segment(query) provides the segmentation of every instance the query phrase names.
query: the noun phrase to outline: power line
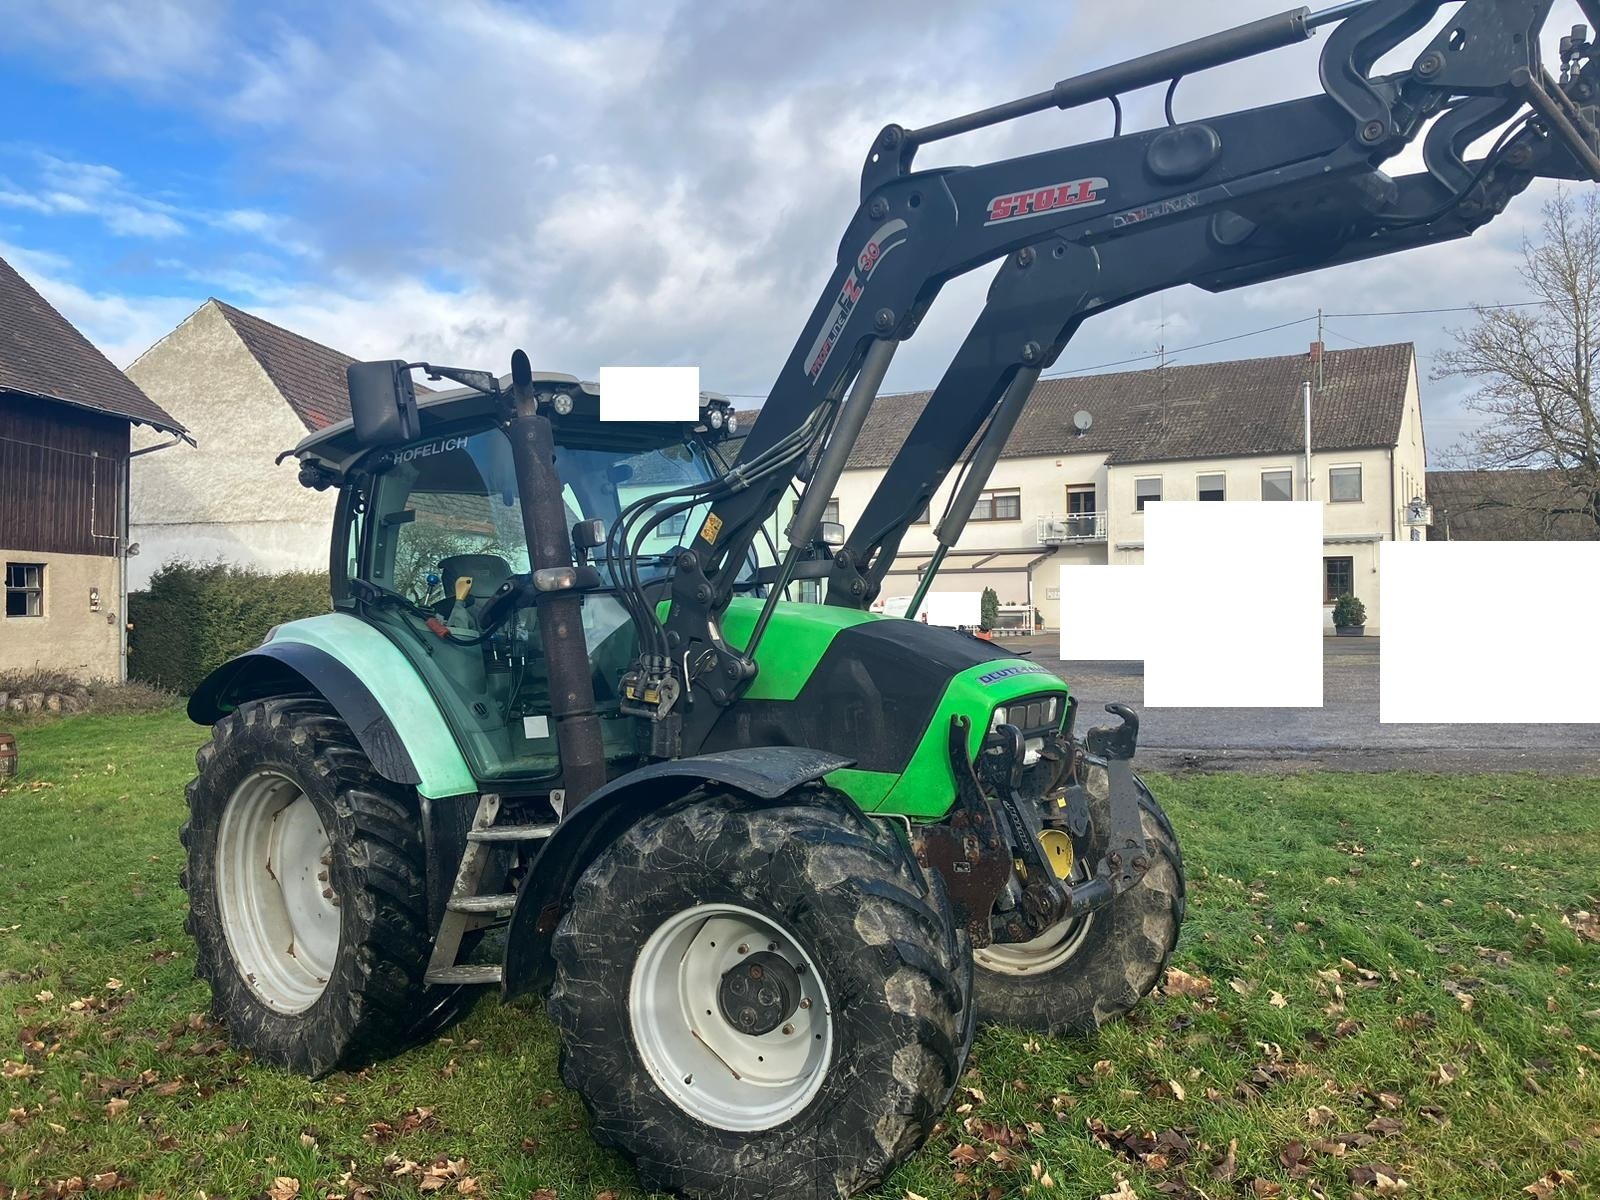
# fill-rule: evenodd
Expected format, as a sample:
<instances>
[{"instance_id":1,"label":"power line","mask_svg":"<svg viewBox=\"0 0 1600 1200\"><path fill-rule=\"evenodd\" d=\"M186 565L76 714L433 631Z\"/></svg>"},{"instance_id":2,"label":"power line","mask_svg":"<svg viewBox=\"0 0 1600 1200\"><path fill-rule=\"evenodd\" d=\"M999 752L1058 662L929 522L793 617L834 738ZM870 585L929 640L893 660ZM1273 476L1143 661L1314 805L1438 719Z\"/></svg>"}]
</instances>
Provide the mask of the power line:
<instances>
[{"instance_id":1,"label":"power line","mask_svg":"<svg viewBox=\"0 0 1600 1200\"><path fill-rule=\"evenodd\" d=\"M1534 300L1534 301L1419 309L1337 313L1329 313L1324 315L1335 318L1384 317L1407 315L1421 315L1507 309L1554 304L1555 300Z\"/></svg>"},{"instance_id":2,"label":"power line","mask_svg":"<svg viewBox=\"0 0 1600 1200\"><path fill-rule=\"evenodd\" d=\"M1126 359L1063 371L1043 374L1040 378L1054 378L1086 373L1112 366L1162 357L1169 361L1177 355L1284 329L1317 319L1312 315L1262 328L1191 345L1158 351Z\"/></svg>"},{"instance_id":3,"label":"power line","mask_svg":"<svg viewBox=\"0 0 1600 1200\"><path fill-rule=\"evenodd\" d=\"M1138 355L1077 368L1042 373L1041 378L1063 378L1156 359L1168 364L1178 355L1278 331L1318 320L1316 313L1281 323L1177 348L1164 348ZM1558 303L1552 299L1531 301L1415 309L1332 313L1322 314L1326 318L1351 319L1458 313L1542 306ZM724 393L730 398L764 400L769 397L767 393ZM1360 348L1368 345L1337 331L1327 331ZM910 392L932 390L912 388Z\"/></svg>"}]
</instances>

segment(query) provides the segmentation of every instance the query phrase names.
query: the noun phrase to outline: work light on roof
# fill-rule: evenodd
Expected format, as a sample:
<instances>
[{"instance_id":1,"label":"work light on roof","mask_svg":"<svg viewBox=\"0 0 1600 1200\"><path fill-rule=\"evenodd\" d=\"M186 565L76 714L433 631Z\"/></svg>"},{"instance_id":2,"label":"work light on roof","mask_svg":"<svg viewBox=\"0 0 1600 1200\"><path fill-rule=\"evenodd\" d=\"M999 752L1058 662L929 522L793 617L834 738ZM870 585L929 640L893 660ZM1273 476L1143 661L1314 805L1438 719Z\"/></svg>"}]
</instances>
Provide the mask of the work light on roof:
<instances>
[{"instance_id":1,"label":"work light on roof","mask_svg":"<svg viewBox=\"0 0 1600 1200\"><path fill-rule=\"evenodd\" d=\"M557 415L566 416L572 413L574 406L573 397L567 393L556 393L552 399L552 405Z\"/></svg>"}]
</instances>

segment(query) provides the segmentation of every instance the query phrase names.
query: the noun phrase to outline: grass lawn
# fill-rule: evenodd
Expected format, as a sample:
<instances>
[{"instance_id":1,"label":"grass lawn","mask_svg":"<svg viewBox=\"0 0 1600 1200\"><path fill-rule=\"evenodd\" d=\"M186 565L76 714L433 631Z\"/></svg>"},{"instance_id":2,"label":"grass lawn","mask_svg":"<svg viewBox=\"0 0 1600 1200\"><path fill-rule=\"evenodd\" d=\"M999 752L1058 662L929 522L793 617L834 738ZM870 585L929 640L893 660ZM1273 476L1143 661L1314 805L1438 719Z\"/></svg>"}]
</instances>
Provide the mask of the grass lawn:
<instances>
[{"instance_id":1,"label":"grass lawn","mask_svg":"<svg viewBox=\"0 0 1600 1200\"><path fill-rule=\"evenodd\" d=\"M1600 1195L1600 923L1580 913L1600 910L1600 782L1504 777L1330 775L1277 778L1220 775L1152 780L1185 844L1192 886L1189 919L1166 992L1093 1040L1051 1040L1005 1030L980 1031L967 1078L937 1136L878 1193L883 1197L1377 1196L1496 1197ZM193 980L178 880L182 791L201 734L175 710L138 717L80 716L20 727L22 774L0 792L0 1095L0 1199L101 1189L171 1196L416 1196L423 1193L613 1200L637 1194L627 1163L588 1141L581 1104L557 1081L555 1038L535 1002L506 1006L487 996L450 1036L358 1073L311 1082L252 1065L207 1020L208 990Z\"/></svg>"}]
</instances>

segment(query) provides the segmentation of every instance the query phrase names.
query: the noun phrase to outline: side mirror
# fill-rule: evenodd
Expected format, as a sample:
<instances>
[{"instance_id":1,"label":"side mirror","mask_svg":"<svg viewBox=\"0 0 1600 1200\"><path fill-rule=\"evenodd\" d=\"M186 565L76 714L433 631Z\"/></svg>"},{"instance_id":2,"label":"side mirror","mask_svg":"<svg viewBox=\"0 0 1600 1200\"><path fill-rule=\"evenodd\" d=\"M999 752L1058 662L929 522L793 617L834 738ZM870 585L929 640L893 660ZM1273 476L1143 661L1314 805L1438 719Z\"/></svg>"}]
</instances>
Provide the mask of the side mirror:
<instances>
[{"instance_id":1,"label":"side mirror","mask_svg":"<svg viewBox=\"0 0 1600 1200\"><path fill-rule=\"evenodd\" d=\"M574 546L583 551L594 549L606 543L607 529L604 519L596 518L577 522L572 526L571 533Z\"/></svg>"},{"instance_id":2,"label":"side mirror","mask_svg":"<svg viewBox=\"0 0 1600 1200\"><path fill-rule=\"evenodd\" d=\"M347 386L355 435L361 445L371 448L391 446L420 437L420 420L413 383L405 362L397 359L372 362L354 362L347 367Z\"/></svg>"}]
</instances>

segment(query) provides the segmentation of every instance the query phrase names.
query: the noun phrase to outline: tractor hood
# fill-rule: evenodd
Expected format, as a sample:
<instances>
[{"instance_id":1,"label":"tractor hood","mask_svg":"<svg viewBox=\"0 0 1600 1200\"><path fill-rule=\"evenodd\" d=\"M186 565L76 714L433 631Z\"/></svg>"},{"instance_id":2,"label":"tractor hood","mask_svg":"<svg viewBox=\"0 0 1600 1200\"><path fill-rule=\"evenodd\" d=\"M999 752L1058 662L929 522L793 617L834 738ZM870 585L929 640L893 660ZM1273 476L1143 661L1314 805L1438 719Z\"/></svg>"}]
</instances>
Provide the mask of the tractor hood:
<instances>
[{"instance_id":1,"label":"tractor hood","mask_svg":"<svg viewBox=\"0 0 1600 1200\"><path fill-rule=\"evenodd\" d=\"M959 715L970 721L969 748L975 759L995 708L1024 697L1060 696L1057 722L1064 716L1067 688L1061 679L1037 663L982 639L916 621L815 604L779 603L756 654L759 672L749 691L722 716L703 748L707 751L754 745L802 745L855 758L853 766L828 778L868 810L885 808L911 816L938 817L945 812L956 791L947 751L950 719ZM723 635L730 645L745 645L762 603L754 598L737 598L723 616Z\"/></svg>"}]
</instances>

